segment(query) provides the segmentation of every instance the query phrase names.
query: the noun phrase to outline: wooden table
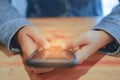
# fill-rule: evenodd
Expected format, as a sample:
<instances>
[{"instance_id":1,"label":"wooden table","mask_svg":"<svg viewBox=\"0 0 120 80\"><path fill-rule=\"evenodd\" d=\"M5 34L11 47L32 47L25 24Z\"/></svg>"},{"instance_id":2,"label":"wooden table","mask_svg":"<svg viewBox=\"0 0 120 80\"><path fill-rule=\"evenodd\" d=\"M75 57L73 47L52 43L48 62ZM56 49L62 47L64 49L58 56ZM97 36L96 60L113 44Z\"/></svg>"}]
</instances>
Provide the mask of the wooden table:
<instances>
[{"instance_id":1,"label":"wooden table","mask_svg":"<svg viewBox=\"0 0 120 80\"><path fill-rule=\"evenodd\" d=\"M35 74L29 71L26 66L25 67L23 63L20 55L14 55L10 52L1 44L0 45L0 80L120 80L120 58L119 54L114 56L105 55L97 52L87 59L83 64L79 64L79 65L73 68L63 69L57 69L52 72L47 73L43 74ZM48 40L54 39L69 38L78 35L83 32L87 30L92 28L100 19L101 18L45 18L39 19L30 19L30 21L34 24L39 27L40 30L43 34Z\"/></svg>"}]
</instances>

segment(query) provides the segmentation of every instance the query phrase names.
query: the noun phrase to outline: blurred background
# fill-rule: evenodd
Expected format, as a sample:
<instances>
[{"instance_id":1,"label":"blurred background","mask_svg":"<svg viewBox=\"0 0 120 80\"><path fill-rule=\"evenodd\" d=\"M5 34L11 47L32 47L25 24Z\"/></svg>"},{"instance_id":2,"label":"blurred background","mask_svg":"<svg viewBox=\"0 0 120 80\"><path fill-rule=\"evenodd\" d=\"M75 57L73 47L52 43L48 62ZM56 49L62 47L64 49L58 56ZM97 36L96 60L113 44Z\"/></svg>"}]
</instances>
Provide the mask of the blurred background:
<instances>
[{"instance_id":1,"label":"blurred background","mask_svg":"<svg viewBox=\"0 0 120 80\"><path fill-rule=\"evenodd\" d=\"M87 16L105 16L111 12L112 8L116 6L119 2L119 0L12 0L11 2L14 7L19 11L19 13L26 17L70 17ZM65 13L64 13L63 9L66 9ZM65 7L64 7L63 3L65 3ZM62 13L60 14L58 16L58 13ZM58 3L57 1L59 1L59 5ZM60 7L58 6L63 5ZM84 5L85 3L85 7ZM58 9L60 10L57 10Z\"/></svg>"},{"instance_id":2,"label":"blurred background","mask_svg":"<svg viewBox=\"0 0 120 80\"><path fill-rule=\"evenodd\" d=\"M113 8L120 2L117 0L102 0L103 12L103 16L104 16L110 13L112 9Z\"/></svg>"}]
</instances>

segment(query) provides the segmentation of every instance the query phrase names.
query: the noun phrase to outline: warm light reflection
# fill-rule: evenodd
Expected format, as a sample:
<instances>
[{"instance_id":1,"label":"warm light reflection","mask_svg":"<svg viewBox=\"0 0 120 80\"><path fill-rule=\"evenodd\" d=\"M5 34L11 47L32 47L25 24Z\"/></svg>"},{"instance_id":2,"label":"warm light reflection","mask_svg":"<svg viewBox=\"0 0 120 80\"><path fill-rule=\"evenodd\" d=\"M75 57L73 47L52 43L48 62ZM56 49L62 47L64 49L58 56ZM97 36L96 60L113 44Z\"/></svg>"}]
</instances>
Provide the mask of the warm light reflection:
<instances>
[{"instance_id":1,"label":"warm light reflection","mask_svg":"<svg viewBox=\"0 0 120 80\"><path fill-rule=\"evenodd\" d=\"M63 39L54 39L50 41L50 46L61 46L65 44L65 40Z\"/></svg>"},{"instance_id":2,"label":"warm light reflection","mask_svg":"<svg viewBox=\"0 0 120 80\"><path fill-rule=\"evenodd\" d=\"M64 50L59 46L50 46L50 48L48 49L39 49L39 54L34 56L36 57L34 58L39 59L63 59L67 60L75 58L73 56L73 50ZM46 54L47 52L47 56ZM56 44L55 43L55 45L56 45ZM57 43L57 45L58 45L58 44Z\"/></svg>"}]
</instances>

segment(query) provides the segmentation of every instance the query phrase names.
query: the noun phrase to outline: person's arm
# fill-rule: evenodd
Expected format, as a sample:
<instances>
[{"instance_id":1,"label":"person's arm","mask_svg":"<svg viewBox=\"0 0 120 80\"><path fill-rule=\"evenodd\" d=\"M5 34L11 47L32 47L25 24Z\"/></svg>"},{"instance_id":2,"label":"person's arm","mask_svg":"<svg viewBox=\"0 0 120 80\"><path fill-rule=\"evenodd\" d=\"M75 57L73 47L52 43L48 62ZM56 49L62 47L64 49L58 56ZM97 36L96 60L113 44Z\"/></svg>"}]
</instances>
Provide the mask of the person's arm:
<instances>
[{"instance_id":1,"label":"person's arm","mask_svg":"<svg viewBox=\"0 0 120 80\"><path fill-rule=\"evenodd\" d=\"M66 44L62 46L65 49L70 48L74 48L78 47L77 51L76 49L76 54L77 58L81 64L84 60L85 60L91 55L97 51L99 50L108 54L112 55L118 53L120 50L120 3L119 5L115 7L111 13L109 15L102 19L102 21L91 30L85 32L81 34L77 37L74 38L69 41L68 40Z\"/></svg>"},{"instance_id":2,"label":"person's arm","mask_svg":"<svg viewBox=\"0 0 120 80\"><path fill-rule=\"evenodd\" d=\"M10 4L9 0L0 0L0 40L9 50L13 51L17 52L15 51L20 51L20 46L21 48L22 53L23 51L23 59L25 59L30 55L31 55L34 50L39 46L43 46L44 47L48 46L48 42L47 41L42 35L37 27L33 27L29 21L18 13ZM41 73L48 72L53 70L53 68L49 69L43 69L39 68L41 69L32 68L31 70L36 73Z\"/></svg>"},{"instance_id":3,"label":"person's arm","mask_svg":"<svg viewBox=\"0 0 120 80\"><path fill-rule=\"evenodd\" d=\"M100 51L104 52L111 55L118 53L120 50L120 4L118 5L114 8L113 9L111 13L101 20L102 21L93 28L95 30L102 30L106 32L111 35L114 39L115 40L104 47L105 48L100 49Z\"/></svg>"},{"instance_id":4,"label":"person's arm","mask_svg":"<svg viewBox=\"0 0 120 80\"><path fill-rule=\"evenodd\" d=\"M15 38L15 34L18 30L24 26L29 26L27 25L31 26L31 23L25 18L17 12L15 8L13 8L10 4L10 0L0 0L0 41L10 50L15 51L19 51L19 47L17 43Z\"/></svg>"}]
</instances>

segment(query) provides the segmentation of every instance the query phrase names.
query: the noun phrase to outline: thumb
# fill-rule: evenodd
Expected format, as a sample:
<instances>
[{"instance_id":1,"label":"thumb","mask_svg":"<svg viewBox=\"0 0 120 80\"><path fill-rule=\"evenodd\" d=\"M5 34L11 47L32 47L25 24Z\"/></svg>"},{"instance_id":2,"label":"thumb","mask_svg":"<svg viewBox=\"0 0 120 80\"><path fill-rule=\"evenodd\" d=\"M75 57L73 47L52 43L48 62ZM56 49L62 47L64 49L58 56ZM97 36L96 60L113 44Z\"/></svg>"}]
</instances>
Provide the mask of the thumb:
<instances>
[{"instance_id":1,"label":"thumb","mask_svg":"<svg viewBox=\"0 0 120 80\"><path fill-rule=\"evenodd\" d=\"M86 41L85 37L79 36L77 37L72 39L65 42L66 43L62 45L63 50L64 49L68 49L73 48L84 45L86 44L85 39Z\"/></svg>"},{"instance_id":2,"label":"thumb","mask_svg":"<svg viewBox=\"0 0 120 80\"><path fill-rule=\"evenodd\" d=\"M81 63L85 60L95 52L97 51L97 47L96 49L95 47L91 45L87 45L85 46L84 46L76 52L76 56L79 62Z\"/></svg>"},{"instance_id":3,"label":"thumb","mask_svg":"<svg viewBox=\"0 0 120 80\"><path fill-rule=\"evenodd\" d=\"M47 40L46 40L44 36L43 38L43 34L42 36L39 30L37 30L33 33L29 33L29 35L38 46L43 46L45 48L49 48L49 44Z\"/></svg>"}]
</instances>

